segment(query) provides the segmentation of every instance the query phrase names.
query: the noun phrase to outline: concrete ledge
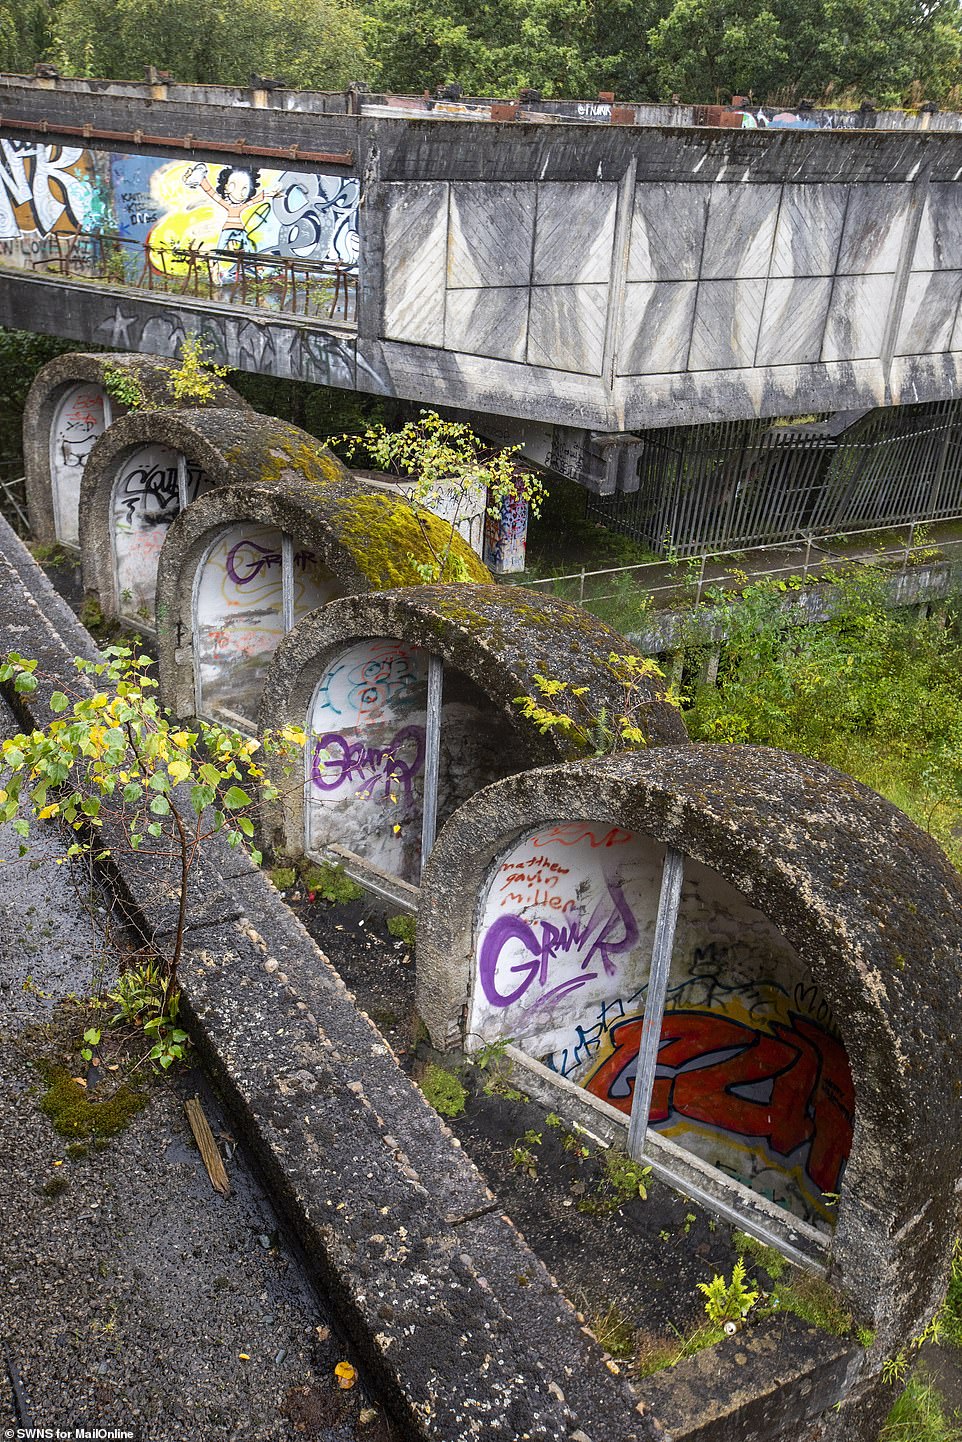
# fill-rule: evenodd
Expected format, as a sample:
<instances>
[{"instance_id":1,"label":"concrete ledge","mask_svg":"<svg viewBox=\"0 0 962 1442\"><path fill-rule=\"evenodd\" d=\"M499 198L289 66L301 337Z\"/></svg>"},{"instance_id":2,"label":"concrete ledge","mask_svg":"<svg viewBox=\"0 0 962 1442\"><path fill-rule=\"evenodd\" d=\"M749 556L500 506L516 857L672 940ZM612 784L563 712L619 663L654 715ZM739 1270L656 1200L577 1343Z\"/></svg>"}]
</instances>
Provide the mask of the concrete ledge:
<instances>
[{"instance_id":1,"label":"concrete ledge","mask_svg":"<svg viewBox=\"0 0 962 1442\"><path fill-rule=\"evenodd\" d=\"M665 1442L666 1434L622 1377L609 1374L601 1348L582 1329L569 1302L520 1236L435 1113L397 1067L389 1048L263 874L226 846L213 848L197 891L202 900L192 915L181 979L189 1028L301 1238L318 1278L330 1293L407 1436L443 1442L476 1436L522 1439L590 1438L592 1442ZM91 640L62 604L5 523L0 528L0 645L39 658L41 669L66 679L72 654L91 654ZM141 859L117 854L112 881L142 936L158 935L170 926L170 885ZM27 725L44 723L49 685L28 696L10 696Z\"/></svg>"}]
</instances>

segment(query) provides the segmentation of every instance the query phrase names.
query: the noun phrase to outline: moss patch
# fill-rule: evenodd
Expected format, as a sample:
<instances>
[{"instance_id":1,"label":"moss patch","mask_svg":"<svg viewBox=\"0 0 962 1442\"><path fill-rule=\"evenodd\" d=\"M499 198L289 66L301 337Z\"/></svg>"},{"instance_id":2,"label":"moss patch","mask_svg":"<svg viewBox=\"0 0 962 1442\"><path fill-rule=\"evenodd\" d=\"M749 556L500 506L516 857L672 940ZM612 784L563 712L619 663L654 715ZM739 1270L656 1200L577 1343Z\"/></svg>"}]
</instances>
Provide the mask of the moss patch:
<instances>
[{"instance_id":1,"label":"moss patch","mask_svg":"<svg viewBox=\"0 0 962 1442\"><path fill-rule=\"evenodd\" d=\"M467 1096L466 1090L457 1076L434 1063L429 1063L420 1082L420 1087L428 1102L441 1116L456 1117L464 1112Z\"/></svg>"},{"instance_id":2,"label":"moss patch","mask_svg":"<svg viewBox=\"0 0 962 1442\"><path fill-rule=\"evenodd\" d=\"M293 867L275 867L268 872L269 878L277 890L283 890L292 887L296 880L296 873Z\"/></svg>"},{"instance_id":3,"label":"moss patch","mask_svg":"<svg viewBox=\"0 0 962 1442\"><path fill-rule=\"evenodd\" d=\"M342 868L328 863L318 865L305 865L301 871L302 883L307 892L332 904L344 905L352 901L358 900L364 896L364 889L347 875Z\"/></svg>"},{"instance_id":4,"label":"moss patch","mask_svg":"<svg viewBox=\"0 0 962 1442\"><path fill-rule=\"evenodd\" d=\"M339 539L351 552L359 568L375 590L422 584L425 578L416 567L436 565L436 558L445 555L450 529L433 514L422 512L418 518L410 506L386 495L362 495L333 499L331 507L332 524ZM493 584L490 571L458 534L451 543L450 563L462 570L461 579L469 582Z\"/></svg>"},{"instance_id":5,"label":"moss patch","mask_svg":"<svg viewBox=\"0 0 962 1442\"><path fill-rule=\"evenodd\" d=\"M106 1138L118 1134L147 1103L147 1095L124 1083L110 1096L101 1100L89 1095L86 1088L76 1081L65 1067L41 1061L38 1069L48 1089L39 1103L41 1109L61 1135L72 1137Z\"/></svg>"},{"instance_id":6,"label":"moss patch","mask_svg":"<svg viewBox=\"0 0 962 1442\"><path fill-rule=\"evenodd\" d=\"M722 1328L707 1322L699 1325L686 1335L677 1334L673 1337L642 1334L638 1341L636 1372L639 1378L651 1375L695 1355L699 1351L715 1345L723 1339L725 1334Z\"/></svg>"},{"instance_id":7,"label":"moss patch","mask_svg":"<svg viewBox=\"0 0 962 1442\"><path fill-rule=\"evenodd\" d=\"M416 919L409 914L403 913L387 917L386 923L389 934L396 939L401 941L410 947L414 947L416 936Z\"/></svg>"}]
</instances>

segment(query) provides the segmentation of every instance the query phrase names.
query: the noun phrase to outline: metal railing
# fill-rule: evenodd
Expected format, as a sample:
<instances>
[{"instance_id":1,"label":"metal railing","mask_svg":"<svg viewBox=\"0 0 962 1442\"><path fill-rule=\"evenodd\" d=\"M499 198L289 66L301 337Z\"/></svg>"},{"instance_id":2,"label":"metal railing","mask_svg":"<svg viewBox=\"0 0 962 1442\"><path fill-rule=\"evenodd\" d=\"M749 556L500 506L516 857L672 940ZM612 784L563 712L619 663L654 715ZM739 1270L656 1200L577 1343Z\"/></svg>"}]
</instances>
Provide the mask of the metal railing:
<instances>
[{"instance_id":1,"label":"metal railing","mask_svg":"<svg viewBox=\"0 0 962 1442\"><path fill-rule=\"evenodd\" d=\"M0 468L0 512L20 537L26 538L30 531L26 500L25 476L6 474Z\"/></svg>"},{"instance_id":2,"label":"metal railing","mask_svg":"<svg viewBox=\"0 0 962 1442\"><path fill-rule=\"evenodd\" d=\"M338 261L313 261L294 256L206 247L199 245L174 246L149 243L110 232L51 232L49 253L31 263L31 269L73 280L104 282L142 290L195 297L228 304L269 308L287 313L335 319L351 325L356 320L357 266Z\"/></svg>"},{"instance_id":3,"label":"metal railing","mask_svg":"<svg viewBox=\"0 0 962 1442\"><path fill-rule=\"evenodd\" d=\"M931 523L915 519L905 524L864 528L829 537L798 533L787 543L706 552L696 555L594 570L585 569L531 580L521 574L508 581L574 601L589 610L606 602L630 603L633 596L640 611L696 605L722 592L740 590L748 583L767 579L826 578L833 572L850 565L886 565L896 576L922 564L962 558L962 525L958 535L933 535Z\"/></svg>"}]
</instances>

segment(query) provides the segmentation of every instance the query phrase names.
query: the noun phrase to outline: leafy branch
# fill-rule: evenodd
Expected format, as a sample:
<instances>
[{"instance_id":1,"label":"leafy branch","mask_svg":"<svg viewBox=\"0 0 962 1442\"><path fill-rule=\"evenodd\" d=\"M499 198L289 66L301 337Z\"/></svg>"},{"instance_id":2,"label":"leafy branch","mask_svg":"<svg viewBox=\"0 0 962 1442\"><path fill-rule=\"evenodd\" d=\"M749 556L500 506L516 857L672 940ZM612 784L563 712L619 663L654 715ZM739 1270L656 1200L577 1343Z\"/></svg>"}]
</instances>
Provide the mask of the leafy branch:
<instances>
[{"instance_id":1,"label":"leafy branch","mask_svg":"<svg viewBox=\"0 0 962 1442\"><path fill-rule=\"evenodd\" d=\"M122 978L115 999L129 1020L137 1013L147 1035L157 1035L158 1059L163 1066L174 1059L164 1047L177 1012L179 966L182 958L192 871L207 842L223 833L231 847L243 847L259 863L252 814L258 790L271 800L279 789L266 780L259 753L280 754L282 770L293 749L304 745L304 733L294 726L266 735L262 742L217 725L199 722L194 730L183 728L152 695L157 683L147 673L151 660L122 646L107 647L100 663L75 657L73 664L82 683L71 693L55 688L47 700L53 717L45 727L0 741L0 822L8 822L21 838L20 857L27 855L32 820L57 820L73 835L59 862L84 855L100 861L124 849L172 865L176 878L178 904L172 947L148 978L141 974L138 984L152 1015L129 1004L138 987ZM10 652L0 666L0 682L25 695L38 691L37 661Z\"/></svg>"},{"instance_id":2,"label":"leafy branch","mask_svg":"<svg viewBox=\"0 0 962 1442\"><path fill-rule=\"evenodd\" d=\"M349 461L362 452L378 469L414 480L409 499L433 561L415 566L425 581L457 581L465 579L463 563L450 556L455 533L467 506L483 500L488 516L498 520L505 501L525 502L536 517L548 492L540 476L521 468L516 460L521 446L492 447L464 423L444 419L435 412L424 410L396 432L379 423L358 434L329 437L329 445L341 447ZM451 523L444 548L439 552L423 519L426 511Z\"/></svg>"},{"instance_id":3,"label":"leafy branch","mask_svg":"<svg viewBox=\"0 0 962 1442\"><path fill-rule=\"evenodd\" d=\"M680 700L671 687L653 699L647 682L665 676L655 661L638 655L610 653L606 666L620 688L619 703L613 713L604 707L594 711L589 698L591 688L535 673L533 679L538 694L515 697L514 702L542 735L556 732L572 742L585 754L601 756L617 751L637 749L647 745L647 731L644 725L644 710L657 701L679 706Z\"/></svg>"}]
</instances>

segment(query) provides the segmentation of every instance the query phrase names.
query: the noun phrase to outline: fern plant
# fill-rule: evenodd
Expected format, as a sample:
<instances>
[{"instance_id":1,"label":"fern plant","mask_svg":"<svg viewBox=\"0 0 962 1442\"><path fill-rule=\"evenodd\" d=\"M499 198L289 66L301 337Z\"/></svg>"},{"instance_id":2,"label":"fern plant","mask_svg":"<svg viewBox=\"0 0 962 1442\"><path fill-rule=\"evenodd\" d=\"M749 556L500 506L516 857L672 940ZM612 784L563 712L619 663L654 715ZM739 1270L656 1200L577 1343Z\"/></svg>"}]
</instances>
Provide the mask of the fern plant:
<instances>
[{"instance_id":1,"label":"fern plant","mask_svg":"<svg viewBox=\"0 0 962 1442\"><path fill-rule=\"evenodd\" d=\"M743 1259L740 1255L733 1269L731 1282L727 1283L722 1275L714 1275L710 1283L697 1283L698 1288L706 1295L705 1310L711 1322L720 1327L729 1322L739 1326L759 1299L759 1291L746 1286L746 1268Z\"/></svg>"}]
</instances>

